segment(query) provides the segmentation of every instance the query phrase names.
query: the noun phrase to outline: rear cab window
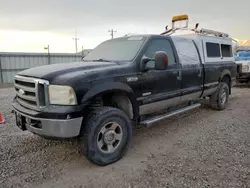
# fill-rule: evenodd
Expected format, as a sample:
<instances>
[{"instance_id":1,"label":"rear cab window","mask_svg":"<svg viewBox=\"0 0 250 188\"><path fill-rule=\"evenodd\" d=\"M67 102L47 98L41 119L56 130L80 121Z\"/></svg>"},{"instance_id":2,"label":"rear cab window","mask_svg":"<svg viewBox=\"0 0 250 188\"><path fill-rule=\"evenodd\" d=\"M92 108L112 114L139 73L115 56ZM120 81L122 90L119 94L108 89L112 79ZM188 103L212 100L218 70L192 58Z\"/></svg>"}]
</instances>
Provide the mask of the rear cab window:
<instances>
[{"instance_id":1,"label":"rear cab window","mask_svg":"<svg viewBox=\"0 0 250 188\"><path fill-rule=\"evenodd\" d=\"M230 45L225 44L221 44L221 47L222 57L233 57L232 48L232 46Z\"/></svg>"},{"instance_id":2,"label":"rear cab window","mask_svg":"<svg viewBox=\"0 0 250 188\"><path fill-rule=\"evenodd\" d=\"M212 62L229 61L233 61L234 57L233 58L232 44L230 43L227 44L227 41L223 41L217 40L218 41L213 40L215 41L204 41L204 45L205 47L204 51L205 57L205 62Z\"/></svg>"},{"instance_id":3,"label":"rear cab window","mask_svg":"<svg viewBox=\"0 0 250 188\"><path fill-rule=\"evenodd\" d=\"M207 57L221 57L220 47L221 46L217 43L206 42L206 47Z\"/></svg>"}]
</instances>

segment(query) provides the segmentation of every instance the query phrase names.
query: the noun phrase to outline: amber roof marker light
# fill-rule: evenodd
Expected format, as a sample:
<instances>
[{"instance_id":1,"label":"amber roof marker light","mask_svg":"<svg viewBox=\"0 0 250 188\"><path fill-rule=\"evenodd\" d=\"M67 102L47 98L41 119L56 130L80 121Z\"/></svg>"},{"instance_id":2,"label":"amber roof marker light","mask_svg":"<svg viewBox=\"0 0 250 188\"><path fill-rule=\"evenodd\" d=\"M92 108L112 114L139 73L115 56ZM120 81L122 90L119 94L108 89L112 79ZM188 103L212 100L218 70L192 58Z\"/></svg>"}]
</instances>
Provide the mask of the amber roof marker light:
<instances>
[{"instance_id":1,"label":"amber roof marker light","mask_svg":"<svg viewBox=\"0 0 250 188\"><path fill-rule=\"evenodd\" d=\"M173 22L185 20L188 20L189 19L188 15L184 14L183 15L173 16L172 21Z\"/></svg>"}]
</instances>

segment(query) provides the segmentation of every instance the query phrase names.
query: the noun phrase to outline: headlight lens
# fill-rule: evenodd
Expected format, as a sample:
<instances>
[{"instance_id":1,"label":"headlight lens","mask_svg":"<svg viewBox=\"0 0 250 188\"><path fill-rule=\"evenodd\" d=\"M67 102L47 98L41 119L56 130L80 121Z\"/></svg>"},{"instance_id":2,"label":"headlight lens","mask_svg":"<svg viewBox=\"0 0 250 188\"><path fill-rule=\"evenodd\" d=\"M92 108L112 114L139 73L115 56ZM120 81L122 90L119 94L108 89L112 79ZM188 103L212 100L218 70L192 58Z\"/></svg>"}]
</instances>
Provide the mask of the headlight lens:
<instances>
[{"instance_id":1,"label":"headlight lens","mask_svg":"<svg viewBox=\"0 0 250 188\"><path fill-rule=\"evenodd\" d=\"M242 65L242 72L248 72L249 70L249 66L247 65Z\"/></svg>"},{"instance_id":2,"label":"headlight lens","mask_svg":"<svg viewBox=\"0 0 250 188\"><path fill-rule=\"evenodd\" d=\"M77 105L77 101L76 97L75 92L72 87L68 86L54 85L50 85L49 88L49 96L50 104L61 105Z\"/></svg>"}]
</instances>

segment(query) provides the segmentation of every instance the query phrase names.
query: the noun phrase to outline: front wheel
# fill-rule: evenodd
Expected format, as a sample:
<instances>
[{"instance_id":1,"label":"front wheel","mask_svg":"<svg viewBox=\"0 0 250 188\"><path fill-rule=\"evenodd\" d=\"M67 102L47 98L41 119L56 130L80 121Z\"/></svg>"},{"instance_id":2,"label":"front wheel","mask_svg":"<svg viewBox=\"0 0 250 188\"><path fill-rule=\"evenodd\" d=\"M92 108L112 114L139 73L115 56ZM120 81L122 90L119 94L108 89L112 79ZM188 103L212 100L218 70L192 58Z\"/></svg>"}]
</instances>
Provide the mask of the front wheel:
<instances>
[{"instance_id":1,"label":"front wheel","mask_svg":"<svg viewBox=\"0 0 250 188\"><path fill-rule=\"evenodd\" d=\"M86 156L88 160L98 165L104 166L114 162L120 159L125 153L131 141L132 133L132 125L131 121L126 114L122 111L116 108L110 107L104 107L99 110L92 112L83 124L83 126L80 137L80 152Z\"/></svg>"},{"instance_id":2,"label":"front wheel","mask_svg":"<svg viewBox=\"0 0 250 188\"><path fill-rule=\"evenodd\" d=\"M227 84L223 82L221 82L218 87L217 91L210 97L210 105L212 109L219 110L224 110L226 107L228 103L229 93L229 89L228 84Z\"/></svg>"}]
</instances>

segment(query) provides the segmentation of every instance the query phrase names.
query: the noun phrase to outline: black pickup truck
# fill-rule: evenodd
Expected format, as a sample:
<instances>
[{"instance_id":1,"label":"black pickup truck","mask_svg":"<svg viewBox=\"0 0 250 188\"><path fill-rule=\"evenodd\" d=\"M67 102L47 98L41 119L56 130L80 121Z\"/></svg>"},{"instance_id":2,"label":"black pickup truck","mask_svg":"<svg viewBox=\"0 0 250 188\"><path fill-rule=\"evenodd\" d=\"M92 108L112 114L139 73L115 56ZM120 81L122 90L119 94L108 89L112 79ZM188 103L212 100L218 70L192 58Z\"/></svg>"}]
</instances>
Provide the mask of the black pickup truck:
<instances>
[{"instance_id":1,"label":"black pickup truck","mask_svg":"<svg viewBox=\"0 0 250 188\"><path fill-rule=\"evenodd\" d=\"M92 162L99 165L107 165L120 159L125 153L131 141L132 131L132 125L139 125L149 126L156 122L177 114L196 108L200 106L199 100L208 97L212 108L218 110L222 110L226 107L231 90L236 80L236 66L232 52L232 42L229 38L215 37L193 34L178 36L144 35L123 37L103 42L85 57L82 62L47 65L22 71L15 76L15 84L16 96L13 102L13 106L16 116L16 123L22 130L26 130L47 138L65 138L78 137L81 152Z\"/></svg>"}]
</instances>

